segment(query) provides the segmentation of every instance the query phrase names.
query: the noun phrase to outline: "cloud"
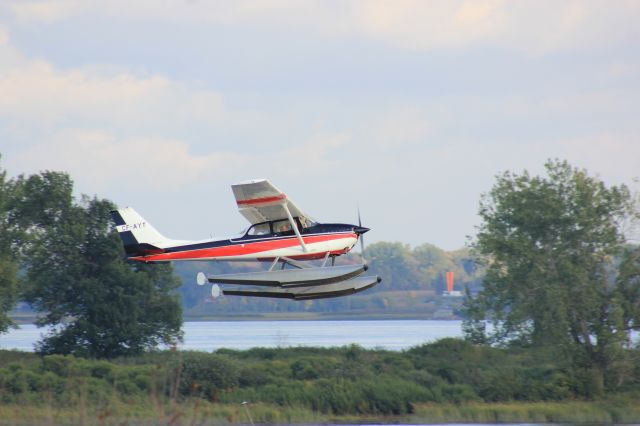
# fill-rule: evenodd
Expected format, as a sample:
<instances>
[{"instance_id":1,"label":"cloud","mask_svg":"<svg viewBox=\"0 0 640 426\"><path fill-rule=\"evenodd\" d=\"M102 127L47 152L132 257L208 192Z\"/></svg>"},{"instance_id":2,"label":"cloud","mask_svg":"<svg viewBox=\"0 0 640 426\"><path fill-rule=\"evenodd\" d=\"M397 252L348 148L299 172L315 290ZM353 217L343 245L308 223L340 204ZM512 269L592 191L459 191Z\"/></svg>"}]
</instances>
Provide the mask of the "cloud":
<instances>
[{"instance_id":1,"label":"cloud","mask_svg":"<svg viewBox=\"0 0 640 426\"><path fill-rule=\"evenodd\" d=\"M93 192L111 188L125 188L129 190L177 191L185 185L197 182L205 176L222 175L232 169L244 165L244 159L240 155L226 152L213 152L201 155L195 155L189 152L189 145L186 141L157 138L129 138L119 139L108 132L97 130L69 129L59 133L50 141L32 146L10 159L12 167L22 171L35 172L43 170L64 170Z\"/></svg>"},{"instance_id":2,"label":"cloud","mask_svg":"<svg viewBox=\"0 0 640 426\"><path fill-rule=\"evenodd\" d=\"M561 50L602 46L637 39L640 35L640 28L637 17L640 12L640 3L632 0L611 2L596 0L571 0L560 2L552 0L518 1L492 0L397 0L392 2L385 0L354 0L337 2L322 0L244 0L223 2L189 1L160 2L149 0L132 1L116 0L100 3L83 2L78 0L14 0L6 4L20 21L49 22L76 17L99 16L144 21L161 19L197 23L220 24L228 26L292 30L333 38L365 38L402 49L426 51L447 48L485 47L504 48L538 54Z\"/></svg>"},{"instance_id":3,"label":"cloud","mask_svg":"<svg viewBox=\"0 0 640 426\"><path fill-rule=\"evenodd\" d=\"M277 165L274 169L281 171L290 176L297 176L311 173L321 175L327 175L336 170L340 169L344 162L345 158L339 154L351 140L351 133L344 132L335 134L319 134L311 135L308 142L293 146L282 153L274 153L267 156L267 161L271 164Z\"/></svg>"},{"instance_id":4,"label":"cloud","mask_svg":"<svg viewBox=\"0 0 640 426\"><path fill-rule=\"evenodd\" d=\"M516 2L499 0L457 1L436 1L400 0L392 3L381 0L357 2L357 24L361 31L378 40L397 47L415 50L427 50L443 48L493 47L539 53L576 48L589 48L627 40L629 36L637 37L640 33L637 20L640 4L633 2L573 1L558 2L549 0L543 1Z\"/></svg>"},{"instance_id":5,"label":"cloud","mask_svg":"<svg viewBox=\"0 0 640 426\"><path fill-rule=\"evenodd\" d=\"M223 95L214 91L190 88L160 75L139 75L126 71L114 71L95 66L59 70L47 61L27 58L12 45L7 32L0 29L0 103L0 134L5 134L0 143L6 161L16 172L35 172L46 169L65 170L93 192L116 184L159 191L163 189L176 190L182 185L195 182L206 173L216 173L238 164L241 159L236 155L214 149L197 155L190 152L188 138L166 136L166 134L186 134L196 126L213 129L226 115ZM12 141L9 146L3 146L3 141Z\"/></svg>"},{"instance_id":6,"label":"cloud","mask_svg":"<svg viewBox=\"0 0 640 426\"><path fill-rule=\"evenodd\" d=\"M393 3L375 0L367 2L357 3L355 19L360 31L373 38L394 46L414 50L426 50L438 48L464 45L472 41L500 32L500 27L504 25L504 15L499 8L501 1L457 2L428 2L416 0L401 0Z\"/></svg>"},{"instance_id":7,"label":"cloud","mask_svg":"<svg viewBox=\"0 0 640 426\"><path fill-rule=\"evenodd\" d=\"M160 121L216 121L224 112L223 95L210 91L190 91L159 75L141 77L125 72L108 75L102 75L94 70L76 69L65 71L56 70L47 61L31 60L0 72L0 114L13 120L27 123L31 126L46 125L67 121L83 122L88 121L133 126L139 126Z\"/></svg>"},{"instance_id":8,"label":"cloud","mask_svg":"<svg viewBox=\"0 0 640 426\"><path fill-rule=\"evenodd\" d=\"M76 0L27 0L23 1L8 1L5 6L11 10L20 21L52 22L64 19L74 15L82 11L84 2Z\"/></svg>"},{"instance_id":9,"label":"cloud","mask_svg":"<svg viewBox=\"0 0 640 426\"><path fill-rule=\"evenodd\" d=\"M458 246L472 229L478 194L491 188L492 175L500 171L529 169L536 174L547 157L564 158L613 182L627 181L640 169L637 119L632 115L638 94L638 61L633 58L633 41L639 39L638 2L562 1L331 1L266 0L260 1L113 1L106 2L5 0L0 7L8 26L0 28L0 151L10 171L31 173L43 169L67 170L76 181L79 191L94 193L166 215L169 223L176 217L176 209L189 209L201 220L238 221L227 184L261 175L273 180L318 218L344 220L359 201L376 231L372 237ZM59 47L61 39L73 41L79 27L86 29L81 55ZM111 26L141 39L131 44L128 37L103 37L102 31L91 32L93 23L100 29ZM195 28L184 37L199 36L193 47L164 28L178 31L187 26ZM399 208L404 213L401 222L388 226ZM586 49L585 55L565 54L567 49ZM10 42L14 33L21 44L22 53ZM591 47L614 46L605 53ZM43 41L42 34L52 34L51 41ZM530 58L513 52L545 56Z\"/></svg>"}]
</instances>

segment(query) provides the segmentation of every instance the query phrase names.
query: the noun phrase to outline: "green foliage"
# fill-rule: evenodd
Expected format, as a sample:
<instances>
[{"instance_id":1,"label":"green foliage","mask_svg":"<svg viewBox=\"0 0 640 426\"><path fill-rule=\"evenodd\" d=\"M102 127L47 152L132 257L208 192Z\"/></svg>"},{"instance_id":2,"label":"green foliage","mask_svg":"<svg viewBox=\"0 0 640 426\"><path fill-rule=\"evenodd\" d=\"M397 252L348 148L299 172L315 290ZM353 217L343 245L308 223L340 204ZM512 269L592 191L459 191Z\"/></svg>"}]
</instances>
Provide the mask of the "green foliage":
<instances>
[{"instance_id":1,"label":"green foliage","mask_svg":"<svg viewBox=\"0 0 640 426\"><path fill-rule=\"evenodd\" d=\"M619 319L626 328L640 330L640 247L627 247L623 254L616 283L616 287L618 299L617 301L620 305L622 318Z\"/></svg>"},{"instance_id":2,"label":"green foliage","mask_svg":"<svg viewBox=\"0 0 640 426\"><path fill-rule=\"evenodd\" d=\"M319 373L316 367L313 359L305 358L297 360L291 364L291 377L296 380L313 380L319 378Z\"/></svg>"},{"instance_id":3,"label":"green foliage","mask_svg":"<svg viewBox=\"0 0 640 426\"><path fill-rule=\"evenodd\" d=\"M12 210L14 187L12 182L6 180L6 172L0 168L0 334L7 331L8 328L15 325L8 314L15 304L17 300L17 279L18 263L16 254L18 247L17 240L19 240L20 229L16 227L16 220Z\"/></svg>"},{"instance_id":4,"label":"green foliage","mask_svg":"<svg viewBox=\"0 0 640 426\"><path fill-rule=\"evenodd\" d=\"M492 190L482 198L479 212L482 222L474 244L475 251L484 258L487 268L482 291L474 298L468 294L465 329L468 338L476 342L489 341L505 344L554 347L563 350L583 372L589 385L584 389L587 394L596 395L602 392L606 373L620 361L622 347L628 340L628 332L636 326L629 305L638 305L640 298L628 287L612 285L612 256L619 252L623 239L618 227L619 223L632 213L630 193L625 186L606 187L603 182L564 162L550 160L546 165L547 177L531 176L526 172L520 175L507 172L499 176ZM484 319L492 319L494 332L485 337ZM608 382L612 387L620 383Z\"/></svg>"},{"instance_id":5,"label":"green foliage","mask_svg":"<svg viewBox=\"0 0 640 426\"><path fill-rule=\"evenodd\" d=\"M13 308L17 299L17 263L8 257L2 257L0 260L0 333L7 331L9 327L15 325L7 313Z\"/></svg>"},{"instance_id":6,"label":"green foliage","mask_svg":"<svg viewBox=\"0 0 640 426\"><path fill-rule=\"evenodd\" d=\"M572 371L550 351L479 346L458 339L445 339L401 352L364 349L355 345L336 348L256 348L248 351L220 350L215 353L171 351L145 353L141 355L105 360L79 358L72 355L49 355L41 357L12 351L0 351L0 404L49 401L59 407L72 407L83 403L93 406L112 405L119 402L139 401L157 406L166 402L183 403L190 401L214 402L237 407L244 401L250 401L252 413L256 404L271 407L271 415L293 409L330 415L411 415L425 404L447 404L453 407L464 407L483 402L500 403L504 402L571 401L584 396L579 372ZM633 366L629 374L628 383L636 383L626 391L640 393L640 366L637 349L626 349ZM619 394L620 405L629 398ZM624 410L619 410L618 418L625 418Z\"/></svg>"},{"instance_id":7,"label":"green foliage","mask_svg":"<svg viewBox=\"0 0 640 426\"><path fill-rule=\"evenodd\" d=\"M214 401L218 400L220 393L234 388L238 386L238 368L236 364L223 355L211 354L195 352L181 352L179 357L175 358L172 366L173 374L179 376L179 385L178 387L180 395L187 396L196 395Z\"/></svg>"},{"instance_id":8,"label":"green foliage","mask_svg":"<svg viewBox=\"0 0 640 426\"><path fill-rule=\"evenodd\" d=\"M370 263L380 275L384 279L380 285L388 288L399 289L403 289L414 288L418 286L426 287L430 281L428 276L420 274L420 270L418 262L414 257L412 252L409 246L401 243L378 243L369 246L366 255Z\"/></svg>"},{"instance_id":9,"label":"green foliage","mask_svg":"<svg viewBox=\"0 0 640 426\"><path fill-rule=\"evenodd\" d=\"M161 343L170 344L181 337L181 308L175 291L179 284L168 265L132 265L125 262L121 243L112 223L109 212L115 207L110 201L84 197L77 204L72 195L73 183L66 173L48 171L27 177L21 176L14 183L15 194L12 212L19 220L21 229L26 230L22 239L22 265L26 272L22 285L22 298L41 314L37 324L57 326L36 346L40 354L58 353L101 358L140 353Z\"/></svg>"}]
</instances>

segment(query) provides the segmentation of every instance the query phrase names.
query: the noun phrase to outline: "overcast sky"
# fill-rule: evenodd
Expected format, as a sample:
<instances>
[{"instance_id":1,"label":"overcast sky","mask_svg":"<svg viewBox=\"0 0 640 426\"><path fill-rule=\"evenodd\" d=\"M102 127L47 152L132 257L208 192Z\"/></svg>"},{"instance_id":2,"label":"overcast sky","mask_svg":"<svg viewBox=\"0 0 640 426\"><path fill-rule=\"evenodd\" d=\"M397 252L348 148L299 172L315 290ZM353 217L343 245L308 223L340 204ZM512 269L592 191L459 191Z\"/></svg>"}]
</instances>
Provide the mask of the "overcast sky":
<instances>
[{"instance_id":1,"label":"overcast sky","mask_svg":"<svg viewBox=\"0 0 640 426\"><path fill-rule=\"evenodd\" d=\"M247 226L235 206L230 184L253 178L268 178L310 215L321 221L357 222L357 204L370 231L368 241L400 241L414 246L428 242L449 250L459 248L474 231L480 194L491 189L496 174L506 170L541 172L546 158L563 158L612 184L628 183L640 175L640 1L463 1L289 0L241 1L170 0L56 1L3 0L0 4L0 163L13 176L47 169L69 171L79 192L110 199L122 206L134 207L168 237L186 239L231 234Z\"/></svg>"}]
</instances>

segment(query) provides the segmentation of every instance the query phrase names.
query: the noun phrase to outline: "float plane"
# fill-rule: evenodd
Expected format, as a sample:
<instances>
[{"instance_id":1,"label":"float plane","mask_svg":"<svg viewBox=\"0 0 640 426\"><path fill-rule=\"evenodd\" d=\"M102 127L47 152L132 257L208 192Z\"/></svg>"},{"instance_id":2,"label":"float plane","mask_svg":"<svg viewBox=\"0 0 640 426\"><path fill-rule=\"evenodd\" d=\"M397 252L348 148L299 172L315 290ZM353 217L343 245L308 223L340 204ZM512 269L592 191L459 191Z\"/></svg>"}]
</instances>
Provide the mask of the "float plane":
<instances>
[{"instance_id":1,"label":"float plane","mask_svg":"<svg viewBox=\"0 0 640 426\"><path fill-rule=\"evenodd\" d=\"M358 224L318 223L299 209L294 202L267 180L261 179L231 185L239 211L250 223L250 227L235 237L197 241L175 240L166 238L132 208L128 207L111 212L128 259L144 262L191 261L255 261L272 262L267 271L214 275L197 274L197 284L213 283L212 294L214 298L220 295L284 298L304 300L343 296L362 291L374 286L382 280L377 276L362 276L367 269L367 264L335 266L335 258L350 251L369 229ZM322 260L321 266L308 264L312 260Z\"/></svg>"}]
</instances>

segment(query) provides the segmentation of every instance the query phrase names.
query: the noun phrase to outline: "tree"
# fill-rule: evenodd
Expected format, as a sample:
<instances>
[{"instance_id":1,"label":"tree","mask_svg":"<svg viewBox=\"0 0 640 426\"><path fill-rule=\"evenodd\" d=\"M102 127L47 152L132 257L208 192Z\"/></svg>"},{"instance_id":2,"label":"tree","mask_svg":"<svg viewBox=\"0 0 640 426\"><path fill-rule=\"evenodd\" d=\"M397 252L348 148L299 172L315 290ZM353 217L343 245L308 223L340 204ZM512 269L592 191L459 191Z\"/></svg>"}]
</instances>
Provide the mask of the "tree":
<instances>
[{"instance_id":1,"label":"tree","mask_svg":"<svg viewBox=\"0 0 640 426\"><path fill-rule=\"evenodd\" d=\"M598 394L603 391L608 374L621 355L621 350L628 340L630 329L639 326L629 321L629 303L622 303L622 287L615 284L612 256L619 253L624 239L618 227L621 220L631 214L631 197L626 185L607 187L603 182L563 161L546 162L547 177L531 176L526 172L520 175L507 172L499 176L491 191L481 199L479 214L482 220L473 247L486 264L487 268L482 290L475 298L468 295L465 302L467 317L464 324L465 335L470 340L559 348L585 371L586 393ZM484 320L491 318L494 330L487 335ZM630 303L638 304L637 292Z\"/></svg>"},{"instance_id":2,"label":"tree","mask_svg":"<svg viewBox=\"0 0 640 426\"><path fill-rule=\"evenodd\" d=\"M6 172L0 168L0 333L6 332L8 328L15 325L8 314L15 304L17 299L17 277L18 265L14 241L15 243L16 229L12 219L11 210L12 196L13 190L11 182L6 180Z\"/></svg>"},{"instance_id":3,"label":"tree","mask_svg":"<svg viewBox=\"0 0 640 426\"><path fill-rule=\"evenodd\" d=\"M38 175L18 178L19 201L16 207L29 230L29 237L26 241L24 265L26 269L23 296L41 315L36 322L40 326L53 326L52 330L37 346L37 351L44 354L58 353L101 358L135 354L154 347L161 343L170 344L181 338L181 308L175 291L179 284L169 265L128 264L124 259L124 251L109 215L114 205L106 200L83 197L80 203L76 203L72 194L73 183L67 174L56 172L44 172Z\"/></svg>"},{"instance_id":4,"label":"tree","mask_svg":"<svg viewBox=\"0 0 640 426\"><path fill-rule=\"evenodd\" d=\"M418 263L412 254L411 248L407 245L400 243L393 243L379 242L370 245L366 250L366 255L368 262L372 267L372 271L382 277L382 282L377 289L391 289L398 290L416 288L418 284L424 286L428 285L427 277L420 274Z\"/></svg>"},{"instance_id":5,"label":"tree","mask_svg":"<svg viewBox=\"0 0 640 426\"><path fill-rule=\"evenodd\" d=\"M622 307L622 313L623 317L622 322L625 326L627 330L640 330L640 247L627 247L623 254L616 282L617 284L617 294Z\"/></svg>"}]
</instances>

